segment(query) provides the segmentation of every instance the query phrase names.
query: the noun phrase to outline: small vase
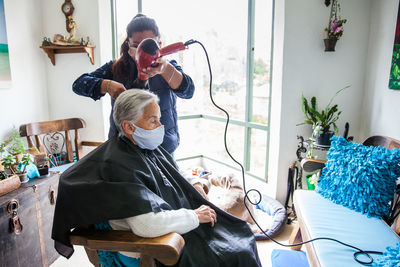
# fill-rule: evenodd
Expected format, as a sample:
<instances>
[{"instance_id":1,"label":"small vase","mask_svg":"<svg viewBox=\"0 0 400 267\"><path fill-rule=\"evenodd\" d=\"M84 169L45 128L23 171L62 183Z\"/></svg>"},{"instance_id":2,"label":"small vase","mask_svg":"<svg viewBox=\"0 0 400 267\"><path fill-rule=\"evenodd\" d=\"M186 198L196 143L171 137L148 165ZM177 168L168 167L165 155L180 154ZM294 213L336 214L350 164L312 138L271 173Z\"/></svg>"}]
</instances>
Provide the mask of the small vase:
<instances>
[{"instance_id":1,"label":"small vase","mask_svg":"<svg viewBox=\"0 0 400 267\"><path fill-rule=\"evenodd\" d=\"M18 174L21 184L22 183L27 183L29 180L28 176L27 178L27 173L25 172L26 173Z\"/></svg>"},{"instance_id":2,"label":"small vase","mask_svg":"<svg viewBox=\"0 0 400 267\"><path fill-rule=\"evenodd\" d=\"M335 51L335 47L337 40L336 38L327 38L329 39L324 39L325 49L326 52L331 52Z\"/></svg>"}]
</instances>

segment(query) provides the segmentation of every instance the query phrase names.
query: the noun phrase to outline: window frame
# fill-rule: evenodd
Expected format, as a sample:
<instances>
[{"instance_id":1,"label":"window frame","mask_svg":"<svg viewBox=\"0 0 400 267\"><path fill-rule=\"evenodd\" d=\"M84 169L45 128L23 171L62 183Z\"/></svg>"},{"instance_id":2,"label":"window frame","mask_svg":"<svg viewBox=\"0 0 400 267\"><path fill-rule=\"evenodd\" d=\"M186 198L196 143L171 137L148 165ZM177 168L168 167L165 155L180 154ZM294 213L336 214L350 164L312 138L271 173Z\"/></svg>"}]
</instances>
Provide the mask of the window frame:
<instances>
[{"instance_id":1,"label":"window frame","mask_svg":"<svg viewBox=\"0 0 400 267\"><path fill-rule=\"evenodd\" d=\"M272 0L271 37L270 63L269 68L268 120L267 125L252 122L253 110L253 85L254 63L254 56L255 16L255 0L248 0L247 50L246 67L246 89L245 112L245 117L244 121L232 119L229 120L231 124L243 127L245 132L244 137L243 166L246 174L264 182L268 183L268 167L269 155L270 133L270 124L271 120L270 116L271 112L272 86L272 82L274 42L275 0ZM264 177L258 176L250 172L251 150L251 134L252 129L257 129L267 132L266 148L265 171ZM112 50L113 59L117 58L119 48L118 46L116 6L116 0L110 0L111 8L112 46L113 52ZM226 118L219 116L214 116L206 114L197 114L193 115L187 115L179 116L177 120L203 119L226 123ZM182 161L200 158L204 158L231 168L240 171L240 169L233 161L232 164L223 162L208 155L195 155L193 156L178 159L175 161ZM142 4L143 0L136 0L138 5L138 12L142 13L143 8Z\"/></svg>"}]
</instances>

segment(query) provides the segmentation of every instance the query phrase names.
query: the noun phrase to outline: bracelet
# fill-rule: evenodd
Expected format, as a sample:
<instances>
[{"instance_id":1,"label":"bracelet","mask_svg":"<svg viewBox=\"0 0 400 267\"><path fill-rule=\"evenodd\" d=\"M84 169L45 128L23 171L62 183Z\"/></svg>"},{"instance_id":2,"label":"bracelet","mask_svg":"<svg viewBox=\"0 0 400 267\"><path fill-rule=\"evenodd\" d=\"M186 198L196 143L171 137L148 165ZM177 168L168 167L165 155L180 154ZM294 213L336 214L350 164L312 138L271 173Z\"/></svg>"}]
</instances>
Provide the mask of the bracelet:
<instances>
[{"instance_id":1,"label":"bracelet","mask_svg":"<svg viewBox=\"0 0 400 267\"><path fill-rule=\"evenodd\" d=\"M174 76L175 72L175 68L173 66L173 71L170 78L169 78L168 83L169 85L171 81Z\"/></svg>"},{"instance_id":2,"label":"bracelet","mask_svg":"<svg viewBox=\"0 0 400 267\"><path fill-rule=\"evenodd\" d=\"M110 80L109 79L106 87L106 91L108 94L110 87L110 85L112 81Z\"/></svg>"}]
</instances>

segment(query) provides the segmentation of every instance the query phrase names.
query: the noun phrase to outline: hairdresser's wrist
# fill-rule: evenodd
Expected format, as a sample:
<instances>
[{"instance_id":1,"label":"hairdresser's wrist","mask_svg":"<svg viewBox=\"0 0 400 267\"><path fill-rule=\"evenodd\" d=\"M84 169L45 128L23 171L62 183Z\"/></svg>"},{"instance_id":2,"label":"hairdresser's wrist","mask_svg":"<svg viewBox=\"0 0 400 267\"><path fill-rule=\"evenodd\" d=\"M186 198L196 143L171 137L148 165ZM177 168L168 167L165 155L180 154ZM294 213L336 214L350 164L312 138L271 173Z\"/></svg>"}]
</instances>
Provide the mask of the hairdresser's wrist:
<instances>
[{"instance_id":1,"label":"hairdresser's wrist","mask_svg":"<svg viewBox=\"0 0 400 267\"><path fill-rule=\"evenodd\" d=\"M182 73L175 69L175 68L172 64L168 62L167 64L168 64L164 69L161 75L168 84L170 87L170 88L175 90L179 88L179 87L182 82L183 78Z\"/></svg>"},{"instance_id":2,"label":"hairdresser's wrist","mask_svg":"<svg viewBox=\"0 0 400 267\"><path fill-rule=\"evenodd\" d=\"M161 74L165 81L168 82L171 76L175 70L175 69L172 64L171 64L168 62L166 62L161 71Z\"/></svg>"},{"instance_id":3,"label":"hairdresser's wrist","mask_svg":"<svg viewBox=\"0 0 400 267\"><path fill-rule=\"evenodd\" d=\"M101 83L100 88L100 90L101 94L106 95L104 94L108 93L110 86L111 80L104 79Z\"/></svg>"}]
</instances>

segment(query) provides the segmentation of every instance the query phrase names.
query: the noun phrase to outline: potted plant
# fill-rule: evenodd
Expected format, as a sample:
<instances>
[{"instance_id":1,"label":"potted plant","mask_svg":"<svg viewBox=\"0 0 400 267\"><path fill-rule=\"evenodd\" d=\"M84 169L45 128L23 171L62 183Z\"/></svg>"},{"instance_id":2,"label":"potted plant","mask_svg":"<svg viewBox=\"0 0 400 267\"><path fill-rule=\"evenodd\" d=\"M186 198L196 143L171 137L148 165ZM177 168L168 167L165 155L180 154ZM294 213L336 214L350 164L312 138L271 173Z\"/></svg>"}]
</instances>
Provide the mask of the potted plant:
<instances>
[{"instance_id":1,"label":"potted plant","mask_svg":"<svg viewBox=\"0 0 400 267\"><path fill-rule=\"evenodd\" d=\"M306 118L304 122L297 125L308 124L312 125L312 129L313 131L312 136L316 145L323 146L330 146L330 139L334 134L338 132L338 128L335 122L338 120L341 113L338 109L338 104L332 105L333 100L340 92L349 87L350 86L346 86L335 93L335 94L330 100L327 106L323 109L319 111L318 109L316 97L314 96L308 101L302 93L302 110ZM333 132L331 129L331 124L333 127Z\"/></svg>"},{"instance_id":2,"label":"potted plant","mask_svg":"<svg viewBox=\"0 0 400 267\"><path fill-rule=\"evenodd\" d=\"M15 129L14 128L10 137L7 141L7 147L6 149L8 153L16 157L16 163L19 163L21 160L24 153L26 149L25 148L27 144L21 138L19 131L18 131Z\"/></svg>"},{"instance_id":3,"label":"potted plant","mask_svg":"<svg viewBox=\"0 0 400 267\"><path fill-rule=\"evenodd\" d=\"M324 41L325 47L325 51L335 51L335 46L337 41L343 34L343 25L348 21L345 19L341 19L340 14L339 16L340 9L340 5L337 0L333 0L333 2L331 8L328 27L324 29L327 33L327 37Z\"/></svg>"},{"instance_id":4,"label":"potted plant","mask_svg":"<svg viewBox=\"0 0 400 267\"><path fill-rule=\"evenodd\" d=\"M25 153L26 149L25 150L26 143L21 138L19 131L15 129L13 129L11 136L6 140L0 144L0 152L2 157L1 162L2 166L6 172L8 176L18 175L21 182L24 183L28 181L26 173L26 168L29 164L33 162L30 153ZM3 154L8 153L5 155Z\"/></svg>"},{"instance_id":5,"label":"potted plant","mask_svg":"<svg viewBox=\"0 0 400 267\"><path fill-rule=\"evenodd\" d=\"M27 176L27 169L26 169L29 164L33 163L32 157L33 156L28 153L24 153L26 154L22 154L22 157L20 162L19 163L17 169L19 170L17 171L19 178L20 176L21 183L25 183L29 181L29 180Z\"/></svg>"}]
</instances>

